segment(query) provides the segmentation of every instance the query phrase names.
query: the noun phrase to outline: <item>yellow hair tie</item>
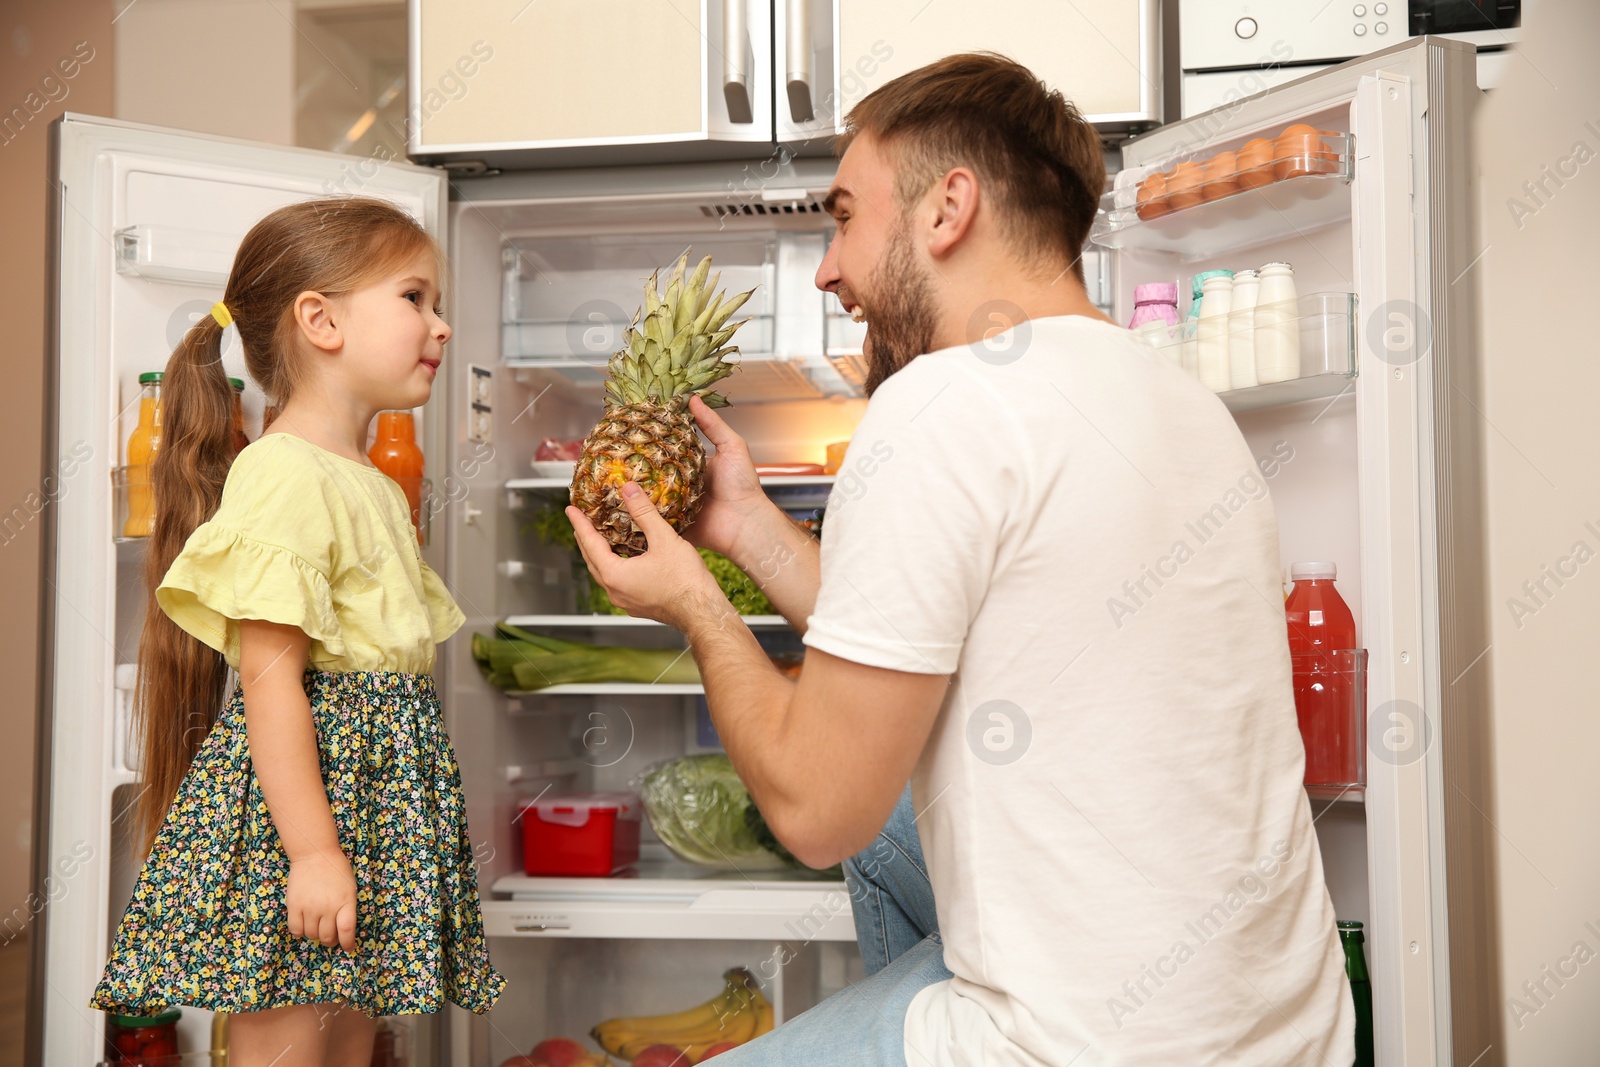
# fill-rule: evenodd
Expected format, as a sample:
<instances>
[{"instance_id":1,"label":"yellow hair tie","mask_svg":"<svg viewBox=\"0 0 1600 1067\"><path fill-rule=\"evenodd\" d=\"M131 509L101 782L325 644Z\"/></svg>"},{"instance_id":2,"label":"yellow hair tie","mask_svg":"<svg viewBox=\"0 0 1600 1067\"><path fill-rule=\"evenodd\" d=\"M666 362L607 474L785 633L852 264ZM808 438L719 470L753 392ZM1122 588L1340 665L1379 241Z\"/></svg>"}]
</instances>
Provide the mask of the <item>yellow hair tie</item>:
<instances>
[{"instance_id":1,"label":"yellow hair tie","mask_svg":"<svg viewBox=\"0 0 1600 1067\"><path fill-rule=\"evenodd\" d=\"M210 313L216 322L224 329L231 324L233 320L229 311L223 302L219 301L212 306Z\"/></svg>"}]
</instances>

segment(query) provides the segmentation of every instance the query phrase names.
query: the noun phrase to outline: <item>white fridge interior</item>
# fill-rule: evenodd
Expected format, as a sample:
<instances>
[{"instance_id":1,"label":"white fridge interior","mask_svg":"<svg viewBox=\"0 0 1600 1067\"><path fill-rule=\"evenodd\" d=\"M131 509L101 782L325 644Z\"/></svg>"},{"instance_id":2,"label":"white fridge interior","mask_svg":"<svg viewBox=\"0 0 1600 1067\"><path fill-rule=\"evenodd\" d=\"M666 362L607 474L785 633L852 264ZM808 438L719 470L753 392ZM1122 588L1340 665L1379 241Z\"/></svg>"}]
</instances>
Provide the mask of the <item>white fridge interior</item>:
<instances>
[{"instance_id":1,"label":"white fridge interior","mask_svg":"<svg viewBox=\"0 0 1600 1067\"><path fill-rule=\"evenodd\" d=\"M522 873L518 803L548 790L629 788L642 767L668 756L714 750L697 686L588 685L508 695L486 685L471 656L470 636L503 620L584 640L681 647L677 633L637 619L579 616L571 552L541 543L529 526L534 510L563 499L567 478L539 478L528 464L542 438L581 438L599 417L603 369L652 269L710 253L730 292L756 286L726 415L760 462L822 462L824 445L847 439L864 406L859 327L811 283L833 225L819 207L833 163L799 159L751 177L735 164L512 174L456 182L446 211L441 174L386 165L361 191L396 197L448 241L450 342L432 402L417 413L435 509L425 558L445 577L468 622L441 650L437 674L465 788L492 961L511 981L492 1013L407 1017L414 1063L491 1067L551 1036L579 1038L604 1017L678 1011L714 995L731 965L756 973L780 1023L862 976L845 883L808 872L711 872L675 860L645 824L639 868L613 879L532 878ZM1371 309L1401 299L1445 317L1430 276L1458 252L1429 240L1413 213L1430 210L1424 116L1429 77L1471 85L1471 54L1423 41L1348 63L1284 91L1233 106L1221 127L1168 126L1124 146L1124 166L1159 169L1303 122L1349 137L1342 173L1301 178L1102 234L1084 258L1091 294L1126 323L1135 284L1187 280L1197 271L1290 261L1303 302L1301 378L1223 394L1255 456L1276 459L1267 478L1279 522L1282 562L1332 558L1370 658L1367 707L1407 700L1437 716L1439 625L1426 358L1402 366L1384 358L1366 325ZM233 247L253 220L281 203L322 193L345 159L68 115L61 141L58 450L84 439L95 449L84 491L61 499L53 544L60 608L54 616L49 822L45 858L92 843L91 889L54 904L49 921L46 1062L96 1062L102 1021L85 1004L136 874L117 828L137 783L124 705L143 607L139 543L115 540L108 475L121 461L139 372L163 367L175 334L219 297ZM1438 748L1407 760L1368 759L1367 788L1311 802L1329 887L1338 917L1366 923L1381 1062L1446 1062L1452 1041ZM799 514L824 504L831 477L766 478L773 497ZM185 1010L186 1047L206 1049L207 1013ZM262 398L252 382L245 393L247 433L259 433ZM788 629L775 617L750 620L758 633L777 643Z\"/></svg>"}]
</instances>

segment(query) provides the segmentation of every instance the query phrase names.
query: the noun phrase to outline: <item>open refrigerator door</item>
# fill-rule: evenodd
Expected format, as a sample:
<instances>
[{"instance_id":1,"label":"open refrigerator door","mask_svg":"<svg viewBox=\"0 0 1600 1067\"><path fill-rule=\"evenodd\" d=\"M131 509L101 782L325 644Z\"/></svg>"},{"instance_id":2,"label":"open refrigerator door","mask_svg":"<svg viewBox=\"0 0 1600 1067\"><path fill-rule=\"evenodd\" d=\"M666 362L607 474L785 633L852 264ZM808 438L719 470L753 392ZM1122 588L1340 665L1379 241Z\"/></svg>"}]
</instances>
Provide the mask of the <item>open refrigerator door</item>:
<instances>
[{"instance_id":1,"label":"open refrigerator door","mask_svg":"<svg viewBox=\"0 0 1600 1067\"><path fill-rule=\"evenodd\" d=\"M1145 331L1158 350L1209 382L1237 419L1274 501L1285 573L1295 561L1333 561L1365 655L1365 695L1349 706L1349 736L1364 767L1340 786L1307 786L1334 911L1367 927L1377 1063L1447 1063L1452 1046L1463 1064L1492 1043L1481 902L1469 873L1489 831L1466 810L1482 744L1483 675L1469 672L1485 645L1473 565L1482 550L1476 500L1473 315L1466 287L1454 287L1480 251L1470 247L1467 122L1477 95L1471 46L1423 37L1138 137L1123 146L1124 172L1104 201L1092 240L1112 252L1118 320L1131 320L1135 286L1174 282L1187 295L1197 274L1259 270L1261 301L1251 318L1203 307L1231 287L1204 285L1200 317ZM1270 264L1291 265L1296 296L1267 305ZM1241 382L1225 356L1242 345L1254 355L1257 378ZM1268 367L1287 348L1291 366Z\"/></svg>"},{"instance_id":2,"label":"open refrigerator door","mask_svg":"<svg viewBox=\"0 0 1600 1067\"><path fill-rule=\"evenodd\" d=\"M106 1015L86 1007L139 872L132 855L130 810L140 788L138 742L128 731L146 597L142 568L149 531L128 520L127 442L142 414L140 374L162 370L181 335L221 297L239 241L259 218L284 204L341 192L359 192L392 200L443 241L447 192L443 176L429 170L67 113L51 126L52 359L47 370L45 465L51 506L43 509L46 582L38 782L35 806L37 884L62 886L38 918L48 933L33 939L36 1004L42 1005L40 1062L92 1064L108 1059ZM184 1007L176 1032L182 1063L211 1063L212 1012ZM265 398L245 372L236 332L223 335L224 370L241 380L246 436L259 434ZM406 1021L402 1044L422 1050L434 1044L427 1019ZM422 414L418 421L423 448L442 455L444 428Z\"/></svg>"}]
</instances>

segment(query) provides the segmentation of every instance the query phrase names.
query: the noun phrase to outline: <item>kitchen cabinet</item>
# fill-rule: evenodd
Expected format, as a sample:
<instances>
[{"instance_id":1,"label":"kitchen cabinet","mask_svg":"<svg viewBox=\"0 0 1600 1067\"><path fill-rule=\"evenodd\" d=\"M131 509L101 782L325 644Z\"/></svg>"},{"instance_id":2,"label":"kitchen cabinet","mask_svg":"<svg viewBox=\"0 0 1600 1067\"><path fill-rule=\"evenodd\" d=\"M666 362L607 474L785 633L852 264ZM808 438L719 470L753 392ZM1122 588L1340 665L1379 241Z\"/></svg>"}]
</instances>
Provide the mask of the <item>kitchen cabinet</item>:
<instances>
[{"instance_id":1,"label":"kitchen cabinet","mask_svg":"<svg viewBox=\"0 0 1600 1067\"><path fill-rule=\"evenodd\" d=\"M772 140L770 4L765 0L701 0L697 3L625 0L590 3L534 2L530 0L412 0L408 12L410 82L406 132L408 155L422 163L460 162L469 171L478 162L506 169L622 162L660 162L763 155Z\"/></svg>"},{"instance_id":2,"label":"kitchen cabinet","mask_svg":"<svg viewBox=\"0 0 1600 1067\"><path fill-rule=\"evenodd\" d=\"M515 0L413 0L409 7L410 83L406 131L410 159L471 173L490 168L519 169L828 154L850 106L891 78L955 52L989 49L1014 57L1062 92L1108 134L1136 132L1161 121L1160 0L1107 0L1090 8L1000 0L705 0L695 3L625 0L583 5Z\"/></svg>"},{"instance_id":3,"label":"kitchen cabinet","mask_svg":"<svg viewBox=\"0 0 1600 1067\"><path fill-rule=\"evenodd\" d=\"M1161 94L1160 5L1159 0L1107 0L1093 5L1041 4L1027 0L777 0L774 19L778 141L807 150L828 147L828 138L841 128L844 115L865 95L892 79L954 52L989 50L1015 58L1072 101L1088 119L1110 135L1133 132L1159 124Z\"/></svg>"}]
</instances>

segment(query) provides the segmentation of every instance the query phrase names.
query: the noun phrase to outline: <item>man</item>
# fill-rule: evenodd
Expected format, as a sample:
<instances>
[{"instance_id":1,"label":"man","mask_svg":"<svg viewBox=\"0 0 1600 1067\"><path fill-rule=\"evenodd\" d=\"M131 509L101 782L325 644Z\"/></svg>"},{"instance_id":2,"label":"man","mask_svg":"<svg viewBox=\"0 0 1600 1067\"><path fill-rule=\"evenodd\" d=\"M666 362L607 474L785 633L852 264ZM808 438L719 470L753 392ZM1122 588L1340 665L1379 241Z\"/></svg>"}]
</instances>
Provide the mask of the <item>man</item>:
<instances>
[{"instance_id":1,"label":"man","mask_svg":"<svg viewBox=\"0 0 1600 1067\"><path fill-rule=\"evenodd\" d=\"M856 106L827 206L838 227L816 281L868 322L869 403L840 468L819 548L763 497L743 441L697 399L692 409L711 443L709 502L684 541L631 484L627 506L650 540L645 555L619 560L576 510L570 511L592 572L624 609L682 629L700 666L718 735L778 838L809 866L845 861L867 978L719 1061L733 1067L761 1064L1025 1065L1350 1064L1354 1014L1302 780L1271 498L1240 433L1218 398L1091 306L1077 261L1105 179L1097 136L1074 109L1019 66L996 55L952 56L886 84ZM778 674L707 575L690 543L723 551L757 580L810 648L797 681Z\"/></svg>"}]
</instances>

